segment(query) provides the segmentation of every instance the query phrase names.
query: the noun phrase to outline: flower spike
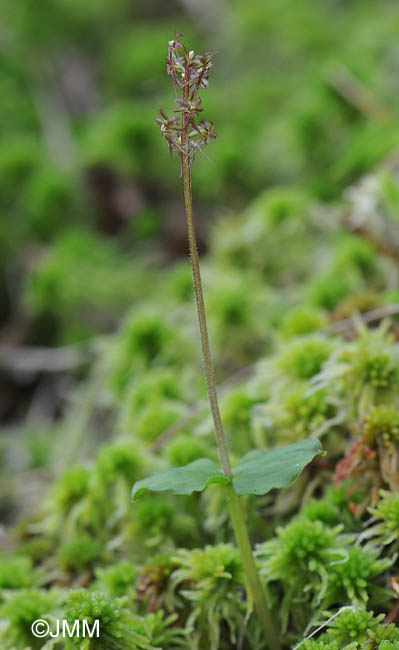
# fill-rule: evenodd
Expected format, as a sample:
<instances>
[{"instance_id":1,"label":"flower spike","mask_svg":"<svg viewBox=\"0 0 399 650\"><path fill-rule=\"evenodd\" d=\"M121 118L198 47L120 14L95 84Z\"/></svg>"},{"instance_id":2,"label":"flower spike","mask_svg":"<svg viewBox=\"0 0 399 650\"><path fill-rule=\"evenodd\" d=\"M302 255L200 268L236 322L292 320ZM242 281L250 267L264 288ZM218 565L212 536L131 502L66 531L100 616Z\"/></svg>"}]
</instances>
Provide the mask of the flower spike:
<instances>
[{"instance_id":1,"label":"flower spike","mask_svg":"<svg viewBox=\"0 0 399 650\"><path fill-rule=\"evenodd\" d=\"M212 122L203 120L197 121L198 116L203 111L201 99L198 95L200 89L207 89L209 84L209 72L212 66L212 55L209 51L202 55L196 55L193 50L188 51L182 42L183 34L175 34L175 38L168 43L168 51L166 59L167 69L167 74L172 77L175 94L175 102L177 107L173 112L180 115L170 118L160 109L161 119L157 118L156 122L159 126L162 134L167 140L171 158L176 150L183 164L183 158L187 154L191 168L198 151L216 137Z\"/></svg>"}]
</instances>

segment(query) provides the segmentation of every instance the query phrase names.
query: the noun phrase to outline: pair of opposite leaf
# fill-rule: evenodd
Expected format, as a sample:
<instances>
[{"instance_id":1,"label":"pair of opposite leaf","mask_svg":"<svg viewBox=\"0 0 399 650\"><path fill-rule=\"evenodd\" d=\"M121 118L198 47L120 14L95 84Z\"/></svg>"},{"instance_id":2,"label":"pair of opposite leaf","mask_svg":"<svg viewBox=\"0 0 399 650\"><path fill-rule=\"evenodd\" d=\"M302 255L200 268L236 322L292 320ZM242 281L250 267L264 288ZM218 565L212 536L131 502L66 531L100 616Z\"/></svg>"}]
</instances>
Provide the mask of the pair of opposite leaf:
<instances>
[{"instance_id":1,"label":"pair of opposite leaf","mask_svg":"<svg viewBox=\"0 0 399 650\"><path fill-rule=\"evenodd\" d=\"M252 450L242 457L233 470L233 475L231 479L225 476L216 463L209 459L199 459L183 467L172 468L156 474L135 483L132 492L133 499L145 491L152 491L156 492L170 490L175 494L188 495L195 491L202 492L209 484L231 485L237 495L242 496L252 494L263 495L275 488L284 488L291 484L315 457L323 453L319 440L310 438L299 442L267 452L259 450Z\"/></svg>"}]
</instances>

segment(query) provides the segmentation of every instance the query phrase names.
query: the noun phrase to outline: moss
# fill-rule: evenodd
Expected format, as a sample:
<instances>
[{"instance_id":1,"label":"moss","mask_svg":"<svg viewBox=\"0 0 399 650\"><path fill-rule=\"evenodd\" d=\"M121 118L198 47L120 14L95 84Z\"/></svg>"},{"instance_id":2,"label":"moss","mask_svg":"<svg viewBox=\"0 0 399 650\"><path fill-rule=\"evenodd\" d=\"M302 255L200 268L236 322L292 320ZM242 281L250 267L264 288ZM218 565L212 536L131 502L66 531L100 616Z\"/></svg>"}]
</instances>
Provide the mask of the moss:
<instances>
[{"instance_id":1,"label":"moss","mask_svg":"<svg viewBox=\"0 0 399 650\"><path fill-rule=\"evenodd\" d=\"M347 549L347 556L342 562L334 564L329 570L328 580L329 584L326 595L326 599L329 604L348 601L354 603L365 603L375 594L378 599L383 603L389 599L389 593L382 593L375 592L374 583L374 578L382 574L393 562L388 559L378 559L378 552L357 547Z\"/></svg>"},{"instance_id":2,"label":"moss","mask_svg":"<svg viewBox=\"0 0 399 650\"><path fill-rule=\"evenodd\" d=\"M171 529L171 524L174 514L174 509L172 505L162 500L156 500L152 497L147 498L142 498L135 508L134 515L134 519L136 523L135 529L135 536L148 540L157 536L168 534Z\"/></svg>"},{"instance_id":3,"label":"moss","mask_svg":"<svg viewBox=\"0 0 399 650\"><path fill-rule=\"evenodd\" d=\"M182 549L173 557L173 561L177 567L171 575L171 583L174 589L178 588L182 596L189 602L195 603L191 614L187 622L186 630L194 644L205 644L212 650L217 650L219 646L221 631L224 625L228 625L231 642L236 643L237 635L244 624L246 607L237 591L237 587L242 588L244 584L244 577L240 554L236 548L226 544L221 544L191 551Z\"/></svg>"},{"instance_id":4,"label":"moss","mask_svg":"<svg viewBox=\"0 0 399 650\"><path fill-rule=\"evenodd\" d=\"M381 489L380 494L380 499L375 507L370 507L369 511L373 516L376 521L373 525L367 528L363 535L366 538L373 538L375 544L389 545L398 540L399 540L399 493L395 492L392 493Z\"/></svg>"},{"instance_id":5,"label":"moss","mask_svg":"<svg viewBox=\"0 0 399 650\"><path fill-rule=\"evenodd\" d=\"M340 346L339 350L329 358L325 364L322 372L316 383L317 387L334 391L337 394L341 394L341 400L349 410L348 414L357 421L368 417L369 412L373 412L375 406L395 406L398 392L399 382L398 346L392 342L390 335L386 331L386 327L383 323L377 330L370 330L360 327L359 335L355 341Z\"/></svg>"},{"instance_id":6,"label":"moss","mask_svg":"<svg viewBox=\"0 0 399 650\"><path fill-rule=\"evenodd\" d=\"M172 572L175 566L170 553L153 553L149 561L149 557L140 568L140 575L137 587L138 593L141 599L148 607L149 611L158 611L164 606L172 603L173 607L175 606L174 599L170 599L169 580Z\"/></svg>"},{"instance_id":7,"label":"moss","mask_svg":"<svg viewBox=\"0 0 399 650\"><path fill-rule=\"evenodd\" d=\"M396 650L399 639L399 631L397 627L393 625L385 625L380 622L384 619L383 615L378 616L374 616L373 612L369 612L361 608L348 608L331 621L326 632L317 640L305 641L303 646L307 650Z\"/></svg>"},{"instance_id":8,"label":"moss","mask_svg":"<svg viewBox=\"0 0 399 650\"><path fill-rule=\"evenodd\" d=\"M328 400L328 394L323 391L319 391L309 394L309 388L300 386L297 390L288 393L285 397L283 406L285 417L283 416L282 421L283 427L294 432L299 437L305 437L318 431L320 436L328 423L336 414L336 409L331 401ZM277 419L277 427L279 427L279 423Z\"/></svg>"},{"instance_id":9,"label":"moss","mask_svg":"<svg viewBox=\"0 0 399 650\"><path fill-rule=\"evenodd\" d=\"M104 559L105 555L103 544L86 533L76 537L73 541L63 544L59 551L58 558L61 568L68 571L76 573L80 573L85 570L89 570L98 562Z\"/></svg>"},{"instance_id":10,"label":"moss","mask_svg":"<svg viewBox=\"0 0 399 650\"><path fill-rule=\"evenodd\" d=\"M154 398L149 400L138 417L134 425L134 433L142 440L148 442L152 442L163 433L179 419L185 414L185 410L183 406L177 402L168 401Z\"/></svg>"},{"instance_id":11,"label":"moss","mask_svg":"<svg viewBox=\"0 0 399 650\"><path fill-rule=\"evenodd\" d=\"M192 277L192 272L188 265L185 263L176 266L171 269L168 283L172 298L179 303L187 303L192 301L194 293Z\"/></svg>"},{"instance_id":12,"label":"moss","mask_svg":"<svg viewBox=\"0 0 399 650\"><path fill-rule=\"evenodd\" d=\"M340 510L338 506L325 500L321 500L311 499L301 510L298 516L313 522L318 521L328 526L335 526L341 522Z\"/></svg>"},{"instance_id":13,"label":"moss","mask_svg":"<svg viewBox=\"0 0 399 650\"><path fill-rule=\"evenodd\" d=\"M99 592L89 592L82 590L70 591L67 602L65 616L71 627L77 621L86 621L91 626L95 621L99 620L99 635L90 639L86 637L87 650L155 650L150 643L144 622L130 612L119 599L111 599ZM68 647L80 648L81 641L79 637L73 637L67 641Z\"/></svg>"},{"instance_id":14,"label":"moss","mask_svg":"<svg viewBox=\"0 0 399 650\"><path fill-rule=\"evenodd\" d=\"M385 442L395 441L399 441L399 414L395 408L390 406L374 406L367 414L364 420L363 430L367 440L371 444L380 438Z\"/></svg>"},{"instance_id":15,"label":"moss","mask_svg":"<svg viewBox=\"0 0 399 650\"><path fill-rule=\"evenodd\" d=\"M47 241L52 239L63 227L64 218L72 214L77 219L82 207L79 203L79 194L77 190L75 179L51 166L46 167L42 166L32 177L26 188L26 201L29 208L28 215L33 233L40 239Z\"/></svg>"},{"instance_id":16,"label":"moss","mask_svg":"<svg viewBox=\"0 0 399 650\"><path fill-rule=\"evenodd\" d=\"M39 650L42 646L43 640L32 636L31 626L37 619L43 619L49 622L52 614L56 612L58 597L56 593L42 590L28 589L22 589L11 596L3 605L0 610L1 617L6 620L6 626L4 632L0 633L5 648L23 648L28 647Z\"/></svg>"},{"instance_id":17,"label":"moss","mask_svg":"<svg viewBox=\"0 0 399 650\"><path fill-rule=\"evenodd\" d=\"M85 639L85 650L172 649L261 650L266 641L247 598L240 557L232 539L222 492L214 485L204 496L148 498L131 505L131 484L159 466L182 465L217 452L206 436L213 430L208 409L200 410L205 391L197 349L191 273L188 264L173 261L187 244L169 220L181 218L174 205L179 180L153 124L155 96L162 103L165 35L171 21L181 24L179 3L94 0L3 1L7 47L0 59L1 122L8 130L0 151L0 210L6 217L0 228L0 310L6 330L14 311L23 328L21 344L53 346L90 338L99 377L80 460L53 482L50 436L27 440L28 428L1 449L1 484L8 498L1 500L1 516L19 517L18 497L24 496L23 510L30 508L44 480L52 482L49 498L32 518L5 538L18 551L1 557L1 649L35 647L29 629L32 617L52 615L69 621L101 619L101 639ZM394 128L390 123L380 129L379 114L368 120L341 95L336 80L346 73L324 65L337 50L352 74L393 107L393 86L380 61L389 61L395 24L393 3L354 3L283 0L236 0L220 16L230 35L217 58L220 77L211 92L211 115L220 134L211 157L215 166L201 156L193 181L200 204L195 206L208 254L204 272L211 339L216 352L217 382L239 381L224 394L220 411L235 461L255 443L260 449L321 435L328 455L317 460L293 487L278 495L244 499L252 539L259 542L257 561L284 647L292 647L342 607L355 604L302 646L306 650L399 650L398 630L381 622L393 608L399 529L397 494L399 362L396 316L381 328L354 326L335 339L327 324L398 300L394 263L340 223L341 210L391 244L398 224L399 200L394 159L344 194L347 204L319 204L319 198L339 199L343 187L387 151ZM50 418L60 422L56 439L69 434L70 407L85 389L90 362L48 381L41 373L1 372L5 424L50 405ZM74 178L48 160L47 143L52 147L52 126L33 103L53 101L38 75L41 60L55 61L72 136L93 195L83 195ZM198 415L158 454L148 452L156 438L199 404ZM210 11L195 16L203 39L219 31L219 3L209 3ZM349 448L347 483L331 490L335 463ZM248 381L236 372L252 363ZM66 647L81 647L81 640L65 640ZM259 83L266 65L270 73L267 83ZM60 599L50 585L62 581ZM71 591L70 585L87 584L87 590ZM171 238L161 243L163 224ZM378 616L362 609L366 603ZM36 471L18 473L29 465ZM46 591L32 588L45 583Z\"/></svg>"},{"instance_id":18,"label":"moss","mask_svg":"<svg viewBox=\"0 0 399 650\"><path fill-rule=\"evenodd\" d=\"M276 597L283 595L280 609L280 613L283 629L292 628L303 631L303 618L317 617L323 611L344 603L350 603L361 606L370 601L382 606L386 605L390 597L389 592L382 588L382 578L385 571L392 565L392 560L378 557L378 551L353 546L355 535L343 534L343 525L331 527L323 523L321 519L309 520L305 511L284 527L278 528L276 537L258 547L257 553L261 575L269 589L275 590ZM300 603L295 596L299 590L302 595Z\"/></svg>"},{"instance_id":19,"label":"moss","mask_svg":"<svg viewBox=\"0 0 399 650\"><path fill-rule=\"evenodd\" d=\"M280 358L281 368L297 379L309 379L320 372L323 364L331 354L333 347L331 341L316 337L300 340L295 340L286 347Z\"/></svg>"},{"instance_id":20,"label":"moss","mask_svg":"<svg viewBox=\"0 0 399 650\"><path fill-rule=\"evenodd\" d=\"M110 379L112 387L119 397L123 394L132 377L147 369L151 365L161 362L166 366L172 361L176 363L181 357L183 351L181 343L175 329L165 321L163 314L144 311L139 312L135 311L126 320L123 326L121 334L116 341L113 357L113 366Z\"/></svg>"},{"instance_id":21,"label":"moss","mask_svg":"<svg viewBox=\"0 0 399 650\"><path fill-rule=\"evenodd\" d=\"M356 269L368 283L379 276L381 272L381 262L377 252L373 246L368 242L354 235L344 238L340 245L336 256L334 260L333 264L338 273L346 273L351 270Z\"/></svg>"},{"instance_id":22,"label":"moss","mask_svg":"<svg viewBox=\"0 0 399 650\"><path fill-rule=\"evenodd\" d=\"M307 519L311 521L320 521L329 527L333 527L339 524L343 524L345 531L352 532L356 532L357 528L354 517L349 507L348 498L346 492L348 485L344 483L339 487L329 486L324 493L322 498L309 500L300 510L297 516L299 518Z\"/></svg>"},{"instance_id":23,"label":"moss","mask_svg":"<svg viewBox=\"0 0 399 650\"><path fill-rule=\"evenodd\" d=\"M354 346L348 347L347 351L344 351L341 357L343 361L349 364L347 376L348 382L352 381L356 381L365 385L381 391L391 388L395 388L398 384L399 376L399 371L396 363L395 350L389 347L388 341L382 338L381 333L377 332L374 336L371 334L365 334L363 338Z\"/></svg>"},{"instance_id":24,"label":"moss","mask_svg":"<svg viewBox=\"0 0 399 650\"><path fill-rule=\"evenodd\" d=\"M334 271L327 271L316 280L311 286L309 291L312 302L315 306L330 312L335 310L342 301L348 297L358 283L351 278L341 274L338 274Z\"/></svg>"},{"instance_id":25,"label":"moss","mask_svg":"<svg viewBox=\"0 0 399 650\"><path fill-rule=\"evenodd\" d=\"M94 586L96 590L107 594L111 598L119 598L127 595L131 595L135 596L135 587L138 574L138 569L136 565L130 562L119 562L107 567L97 567L95 570L96 581Z\"/></svg>"},{"instance_id":26,"label":"moss","mask_svg":"<svg viewBox=\"0 0 399 650\"><path fill-rule=\"evenodd\" d=\"M24 555L8 556L0 556L0 590L7 589L15 590L16 589L21 589L33 586L38 578L37 572L33 568L33 564L31 558Z\"/></svg>"},{"instance_id":27,"label":"moss","mask_svg":"<svg viewBox=\"0 0 399 650\"><path fill-rule=\"evenodd\" d=\"M90 470L83 467L73 467L64 472L64 473L53 486L50 497L50 501L53 506L63 514L68 514L75 504L79 502L87 493L89 485L90 475Z\"/></svg>"},{"instance_id":28,"label":"moss","mask_svg":"<svg viewBox=\"0 0 399 650\"><path fill-rule=\"evenodd\" d=\"M151 613L146 616L145 623L150 635L152 643L158 648L159 647L172 650L176 647L182 647L186 641L186 632L178 625L178 617L175 613L167 617L163 611L159 611L155 613Z\"/></svg>"},{"instance_id":29,"label":"moss","mask_svg":"<svg viewBox=\"0 0 399 650\"><path fill-rule=\"evenodd\" d=\"M212 457L215 455L206 442L200 438L196 438L188 434L180 434L172 441L165 446L165 454L171 466L183 466L200 458L207 457Z\"/></svg>"},{"instance_id":30,"label":"moss","mask_svg":"<svg viewBox=\"0 0 399 650\"><path fill-rule=\"evenodd\" d=\"M72 343L98 331L104 331L121 316L131 301L141 293L143 265L130 262L115 243L106 240L88 228L76 229L69 227L58 234L52 243L37 260L27 281L24 293L24 303L30 315L37 320L44 319L53 323L53 328L62 341ZM83 334L78 338L79 330Z\"/></svg>"},{"instance_id":31,"label":"moss","mask_svg":"<svg viewBox=\"0 0 399 650\"><path fill-rule=\"evenodd\" d=\"M338 304L333 316L335 320L339 321L378 309L384 306L385 302L379 294L370 292L359 292L351 295Z\"/></svg>"},{"instance_id":32,"label":"moss","mask_svg":"<svg viewBox=\"0 0 399 650\"><path fill-rule=\"evenodd\" d=\"M258 550L258 555L264 558L262 572L269 581L275 580L279 577L286 579L299 579L300 574L307 578L313 571L317 572L319 567L341 554L337 549L341 548L337 541L342 530L341 526L331 528L325 525L320 520L313 521L305 519L298 519L293 521L284 528L277 528L277 538L260 546Z\"/></svg>"},{"instance_id":33,"label":"moss","mask_svg":"<svg viewBox=\"0 0 399 650\"><path fill-rule=\"evenodd\" d=\"M43 561L43 557L49 557L54 553L56 546L56 540L50 537L42 535L37 535L27 539L28 540L21 540L18 545L18 551L21 555L25 555L31 559L34 565L38 565Z\"/></svg>"},{"instance_id":34,"label":"moss","mask_svg":"<svg viewBox=\"0 0 399 650\"><path fill-rule=\"evenodd\" d=\"M327 319L322 311L309 307L307 308L301 307L287 313L283 320L281 328L281 334L283 338L288 339L314 333L325 328L327 324Z\"/></svg>"},{"instance_id":35,"label":"moss","mask_svg":"<svg viewBox=\"0 0 399 650\"><path fill-rule=\"evenodd\" d=\"M146 456L141 446L133 442L115 442L103 446L98 455L96 462L96 470L103 485L108 486L114 485L119 478L124 479L129 485L142 476L145 471L146 463Z\"/></svg>"},{"instance_id":36,"label":"moss","mask_svg":"<svg viewBox=\"0 0 399 650\"><path fill-rule=\"evenodd\" d=\"M136 412L147 405L149 398L160 401L164 399L174 401L180 400L184 392L184 388L181 384L182 375L172 368L160 367L162 368L152 368L151 372L145 374L131 383L125 396L123 401L125 427L132 426Z\"/></svg>"}]
</instances>

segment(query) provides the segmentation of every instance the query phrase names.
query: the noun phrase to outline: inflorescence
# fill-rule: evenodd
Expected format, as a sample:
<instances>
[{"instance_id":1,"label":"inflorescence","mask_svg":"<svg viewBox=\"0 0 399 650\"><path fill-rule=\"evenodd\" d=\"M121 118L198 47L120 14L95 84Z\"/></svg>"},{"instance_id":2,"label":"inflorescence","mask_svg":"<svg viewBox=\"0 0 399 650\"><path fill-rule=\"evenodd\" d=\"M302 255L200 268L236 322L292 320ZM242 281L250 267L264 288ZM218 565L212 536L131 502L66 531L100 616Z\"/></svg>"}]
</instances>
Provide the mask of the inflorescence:
<instances>
[{"instance_id":1,"label":"inflorescence","mask_svg":"<svg viewBox=\"0 0 399 650\"><path fill-rule=\"evenodd\" d=\"M191 167L198 151L216 137L213 128L213 122L202 119L198 121L198 117L203 110L201 103L201 99L198 95L201 88L207 89L209 84L209 72L212 66L212 54L208 52L203 55L195 55L194 50L188 51L181 42L182 34L177 34L174 40L169 41L168 52L166 59L167 65L167 73L172 77L175 93L175 101L177 108L173 111L180 115L169 118L162 108L160 111L161 118L156 119L162 134L167 140L171 157L176 150L182 160L187 155Z\"/></svg>"}]
</instances>

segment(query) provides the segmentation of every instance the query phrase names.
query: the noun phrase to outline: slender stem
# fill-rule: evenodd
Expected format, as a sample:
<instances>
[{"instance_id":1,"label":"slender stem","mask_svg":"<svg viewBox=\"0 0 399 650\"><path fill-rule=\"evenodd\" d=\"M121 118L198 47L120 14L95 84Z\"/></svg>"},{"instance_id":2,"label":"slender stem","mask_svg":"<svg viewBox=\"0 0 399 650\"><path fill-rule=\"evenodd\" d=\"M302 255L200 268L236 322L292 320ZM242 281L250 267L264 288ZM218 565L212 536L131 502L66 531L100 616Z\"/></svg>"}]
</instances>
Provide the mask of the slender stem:
<instances>
[{"instance_id":1,"label":"slender stem","mask_svg":"<svg viewBox=\"0 0 399 650\"><path fill-rule=\"evenodd\" d=\"M280 650L280 645L266 599L265 593L258 574L250 542L242 506L240 499L235 492L231 485L227 488L229 512L233 527L236 539L240 552L247 581L249 593L252 597L256 611L262 625L267 643L270 650Z\"/></svg>"},{"instance_id":2,"label":"slender stem","mask_svg":"<svg viewBox=\"0 0 399 650\"><path fill-rule=\"evenodd\" d=\"M182 156L182 170L190 252L200 332L204 369L210 405L214 423L218 450L224 473L228 478L232 478L232 471L227 440L224 431L219 409L213 363L210 346L201 277L198 251L197 247L192 203L191 172L190 158L187 152L187 136L185 136L182 145L185 152ZM242 558L249 593L252 598L266 637L270 650L280 650L280 645L275 630L262 585L260 581L252 551L245 519L240 501L233 488L229 485L228 492L229 511L236 539ZM187 128L182 131L187 133Z\"/></svg>"},{"instance_id":3,"label":"slender stem","mask_svg":"<svg viewBox=\"0 0 399 650\"><path fill-rule=\"evenodd\" d=\"M188 155L184 155L183 160L183 175L185 206L187 216L188 234L194 285L200 332L204 370L205 374L210 405L215 428L215 432L220 459L223 469L225 475L231 479L232 473L227 440L223 429L218 402L215 377L209 339L205 307L196 239L192 205L191 174L190 163Z\"/></svg>"}]
</instances>

